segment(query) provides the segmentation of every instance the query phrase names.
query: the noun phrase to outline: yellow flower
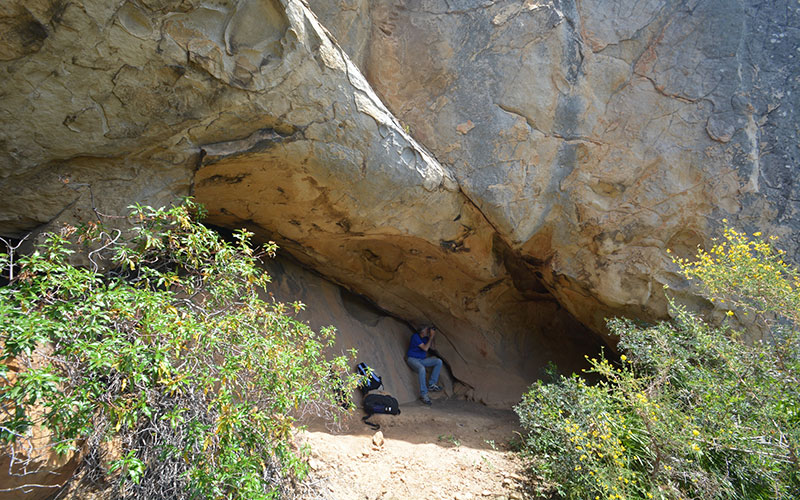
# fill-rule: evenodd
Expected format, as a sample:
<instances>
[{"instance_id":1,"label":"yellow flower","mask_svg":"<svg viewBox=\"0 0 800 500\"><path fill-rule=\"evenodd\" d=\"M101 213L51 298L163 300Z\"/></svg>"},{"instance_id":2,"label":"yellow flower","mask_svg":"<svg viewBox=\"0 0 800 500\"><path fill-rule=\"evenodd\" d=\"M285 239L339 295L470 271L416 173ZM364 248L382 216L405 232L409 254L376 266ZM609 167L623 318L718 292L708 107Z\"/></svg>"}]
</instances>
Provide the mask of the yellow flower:
<instances>
[{"instance_id":1,"label":"yellow flower","mask_svg":"<svg viewBox=\"0 0 800 500\"><path fill-rule=\"evenodd\" d=\"M694 436L698 436L700 434L698 430L693 428L692 433Z\"/></svg>"},{"instance_id":2,"label":"yellow flower","mask_svg":"<svg viewBox=\"0 0 800 500\"><path fill-rule=\"evenodd\" d=\"M623 354L623 355L620 356L620 358L622 361L626 361L627 360L627 356Z\"/></svg>"},{"instance_id":3,"label":"yellow flower","mask_svg":"<svg viewBox=\"0 0 800 500\"><path fill-rule=\"evenodd\" d=\"M733 311L730 310L726 312L727 316L732 316L734 315Z\"/></svg>"}]
</instances>

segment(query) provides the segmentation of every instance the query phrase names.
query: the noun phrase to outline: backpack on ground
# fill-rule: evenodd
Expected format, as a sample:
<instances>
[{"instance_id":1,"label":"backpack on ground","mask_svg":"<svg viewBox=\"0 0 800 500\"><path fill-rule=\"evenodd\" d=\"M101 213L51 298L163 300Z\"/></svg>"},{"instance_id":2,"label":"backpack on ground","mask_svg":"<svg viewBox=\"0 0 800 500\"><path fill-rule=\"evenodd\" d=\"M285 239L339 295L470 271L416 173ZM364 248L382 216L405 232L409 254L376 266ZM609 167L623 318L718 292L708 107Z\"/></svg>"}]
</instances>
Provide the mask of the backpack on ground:
<instances>
[{"instance_id":1,"label":"backpack on ground","mask_svg":"<svg viewBox=\"0 0 800 500\"><path fill-rule=\"evenodd\" d=\"M364 398L363 405L366 416L362 417L362 421L376 431L380 429L380 425L367 421L373 414L387 414L396 415L400 414L399 404L396 398L389 395L375 394L369 394Z\"/></svg>"},{"instance_id":2,"label":"backpack on ground","mask_svg":"<svg viewBox=\"0 0 800 500\"><path fill-rule=\"evenodd\" d=\"M364 363L362 362L355 367L359 375L367 377L366 381L359 386L360 391L365 395L369 392L379 389L383 385L381 377L377 375L378 374Z\"/></svg>"}]
</instances>

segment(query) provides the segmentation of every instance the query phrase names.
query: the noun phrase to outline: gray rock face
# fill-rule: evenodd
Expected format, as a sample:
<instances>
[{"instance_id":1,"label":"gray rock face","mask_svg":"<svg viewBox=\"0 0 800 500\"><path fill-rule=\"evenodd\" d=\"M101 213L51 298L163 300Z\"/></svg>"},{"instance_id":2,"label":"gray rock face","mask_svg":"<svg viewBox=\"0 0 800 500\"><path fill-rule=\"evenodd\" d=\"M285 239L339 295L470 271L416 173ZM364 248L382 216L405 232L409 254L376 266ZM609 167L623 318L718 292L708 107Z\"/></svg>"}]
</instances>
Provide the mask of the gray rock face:
<instances>
[{"instance_id":1,"label":"gray rock face","mask_svg":"<svg viewBox=\"0 0 800 500\"><path fill-rule=\"evenodd\" d=\"M790 2L660 1L631 2L626 0L407 2L384 0L371 3L372 30L364 72L388 106L445 165L451 166L462 191L474 202L503 239L544 276L543 283L570 311L595 330L602 330L604 318L613 313L658 318L666 313L662 284L681 286L663 252L667 247L687 256L717 230L722 217L749 230L762 229L783 236L783 245L795 252L797 243L795 163L798 157L796 105L798 101L798 7Z\"/></svg>"},{"instance_id":2,"label":"gray rock face","mask_svg":"<svg viewBox=\"0 0 800 500\"><path fill-rule=\"evenodd\" d=\"M798 67L800 14L796 3L716 0L498 0L309 0L169 0L57 2L53 0L14 1L0 8L0 70L4 76L0 99L0 234L14 237L64 221L86 221L100 213L119 214L134 201L158 206L190 192L210 209L210 222L227 227L248 227L263 239L273 239L303 265L373 302L407 328L433 322L443 331L439 347L454 382L474 399L509 406L551 359L566 371L580 368L583 354L600 348L605 318L618 313L653 319L667 314L662 284L683 288L664 249L687 256L714 234L723 216L738 226L779 234L790 253L797 250ZM409 375L395 348L381 359L386 372Z\"/></svg>"}]
</instances>

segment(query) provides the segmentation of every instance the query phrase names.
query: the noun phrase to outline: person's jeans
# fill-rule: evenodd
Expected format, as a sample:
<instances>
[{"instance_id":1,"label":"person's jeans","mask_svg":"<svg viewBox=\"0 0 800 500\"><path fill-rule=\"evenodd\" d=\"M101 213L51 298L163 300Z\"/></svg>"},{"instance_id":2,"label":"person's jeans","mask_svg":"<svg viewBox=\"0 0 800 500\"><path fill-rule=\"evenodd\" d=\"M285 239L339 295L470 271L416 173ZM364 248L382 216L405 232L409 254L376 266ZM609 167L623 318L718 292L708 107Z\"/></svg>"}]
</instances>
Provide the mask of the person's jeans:
<instances>
[{"instance_id":1,"label":"person's jeans","mask_svg":"<svg viewBox=\"0 0 800 500\"><path fill-rule=\"evenodd\" d=\"M430 380L430 384L437 384L442 364L442 360L435 356L433 357L428 357L423 359L408 357L407 360L408 365L418 373L420 390L420 396L426 395L428 391L426 380L426 368L433 367L433 369Z\"/></svg>"}]
</instances>

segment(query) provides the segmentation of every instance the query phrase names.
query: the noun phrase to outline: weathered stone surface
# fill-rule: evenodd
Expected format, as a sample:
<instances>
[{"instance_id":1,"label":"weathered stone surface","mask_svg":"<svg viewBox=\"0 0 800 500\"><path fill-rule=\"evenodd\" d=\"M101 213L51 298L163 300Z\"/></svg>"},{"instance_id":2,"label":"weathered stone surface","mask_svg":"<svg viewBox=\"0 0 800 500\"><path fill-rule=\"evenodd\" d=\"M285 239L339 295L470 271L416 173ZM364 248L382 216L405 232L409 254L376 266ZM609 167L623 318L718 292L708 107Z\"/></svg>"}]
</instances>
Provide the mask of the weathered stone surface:
<instances>
[{"instance_id":1,"label":"weathered stone surface","mask_svg":"<svg viewBox=\"0 0 800 500\"><path fill-rule=\"evenodd\" d=\"M470 0L452 2L379 0L370 5L372 28L364 72L388 106L443 164L451 166L460 186L514 251L536 264L546 287L576 316L596 330L602 330L605 316L622 313L653 318L667 313L662 284L681 287L663 251L669 247L684 255L709 239L725 215L732 223L788 236L783 245L796 250L797 183L792 178L798 153L796 106L798 99L798 7L789 2L688 1L684 2L607 0L497 2Z\"/></svg>"},{"instance_id":2,"label":"weathered stone surface","mask_svg":"<svg viewBox=\"0 0 800 500\"><path fill-rule=\"evenodd\" d=\"M370 0L309 0L307 3L318 17L326 21L322 24L335 35L335 41L350 57L353 62L360 68L364 67L365 58L368 51L368 46L371 23L369 12Z\"/></svg>"},{"instance_id":3,"label":"weathered stone surface","mask_svg":"<svg viewBox=\"0 0 800 500\"><path fill-rule=\"evenodd\" d=\"M209 207L212 223L231 226L250 225L262 238L274 237L301 262L365 295L385 309L415 325L434 321L443 330L441 351L452 371L474 398L496 404L512 404L545 362L555 360L570 370L584 351L596 349L596 340L585 340L588 332L548 295L526 264L511 253L484 216L460 190L451 173L419 146L382 104L358 70L301 3L249 0L236 3L174 2L67 5L49 25L42 47L2 63L8 77L0 107L3 111L0 210L4 235L18 235L49 223L93 219L97 213L122 213L130 202L162 204L190 191ZM402 355L390 358L405 371ZM510 266L522 271L511 276Z\"/></svg>"},{"instance_id":4,"label":"weathered stone surface","mask_svg":"<svg viewBox=\"0 0 800 500\"><path fill-rule=\"evenodd\" d=\"M512 404L548 360L555 360L567 369L578 369L583 358L575 353L597 350L599 343L541 288L519 290L518 283L538 279L508 251L504 242L494 238L495 230L453 181L452 174L420 148L375 96L354 65L322 36L317 51L330 57L318 79L332 90L326 93L300 87L289 100L308 109L289 118L302 122L292 130L262 130L236 140L202 144L200 167L195 178L195 194L210 209L212 223L230 227L244 223L263 239L273 238L300 261L333 280L371 298L377 305L417 326L435 321L448 341L439 348L455 378L462 382L476 399L494 404ZM507 271L512 262L524 273L512 278ZM390 360L406 372L402 353Z\"/></svg>"},{"instance_id":5,"label":"weathered stone surface","mask_svg":"<svg viewBox=\"0 0 800 500\"><path fill-rule=\"evenodd\" d=\"M605 318L618 313L653 319L667 314L662 284L683 288L664 250L684 255L709 240L724 215L735 225L779 234L791 253L798 253L798 124L800 9L793 1L667 0L310 0L315 16L301 0L165 0L56 2L52 0L11 0L0 7L0 234L15 237L64 221L87 221L101 213L118 214L135 201L159 206L191 192L210 209L210 222L227 227L248 227L262 239L274 239L298 262L326 279L287 263L273 263L277 296L298 296L310 304L308 320L315 326L334 324L340 329L338 349L355 348L384 375L388 389L404 403L416 398L416 383L403 358L411 328L434 322L441 331L436 350L446 362L446 390L497 406L512 405L549 360L568 372L581 368L583 354L598 351ZM48 463L44 470L57 470L63 463Z\"/></svg>"},{"instance_id":6,"label":"weathered stone surface","mask_svg":"<svg viewBox=\"0 0 800 500\"><path fill-rule=\"evenodd\" d=\"M0 93L0 233L14 237L55 222L88 220L100 213L121 213L133 201L159 205L190 192L209 207L213 224L251 228L261 239L273 238L295 259L414 327L433 321L442 331L439 349L456 381L475 399L498 405L511 404L547 361L554 360L566 371L579 368L583 353L597 350L604 318L618 313L654 319L667 313L662 284L683 287L663 250L686 254L709 239L723 215L746 229L757 227L784 236L792 252L798 243L796 161L798 157L798 7L790 2L567 0L413 0L312 0L315 16L300 0L60 2L14 0L0 10L3 87ZM409 376L396 345L382 359L388 372ZM359 344L378 331L360 328ZM333 42L317 15L351 55Z\"/></svg>"}]
</instances>

